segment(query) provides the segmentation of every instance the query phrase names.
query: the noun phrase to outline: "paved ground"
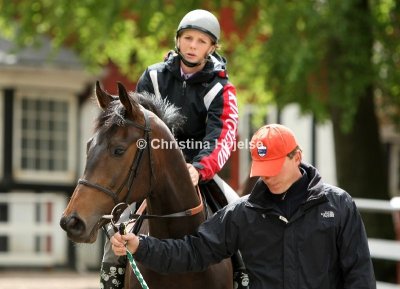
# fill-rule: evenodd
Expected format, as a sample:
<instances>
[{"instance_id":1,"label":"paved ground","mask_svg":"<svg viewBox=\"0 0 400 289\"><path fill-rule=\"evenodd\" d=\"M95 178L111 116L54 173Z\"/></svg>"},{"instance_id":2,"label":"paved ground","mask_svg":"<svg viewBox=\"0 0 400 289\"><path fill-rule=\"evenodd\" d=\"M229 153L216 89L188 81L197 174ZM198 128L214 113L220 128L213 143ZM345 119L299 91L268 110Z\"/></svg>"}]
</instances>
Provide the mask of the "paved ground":
<instances>
[{"instance_id":1,"label":"paved ground","mask_svg":"<svg viewBox=\"0 0 400 289\"><path fill-rule=\"evenodd\" d=\"M99 289L99 276L97 272L84 273L80 274L74 272L54 271L21 271L13 272L0 270L0 289Z\"/></svg>"}]
</instances>

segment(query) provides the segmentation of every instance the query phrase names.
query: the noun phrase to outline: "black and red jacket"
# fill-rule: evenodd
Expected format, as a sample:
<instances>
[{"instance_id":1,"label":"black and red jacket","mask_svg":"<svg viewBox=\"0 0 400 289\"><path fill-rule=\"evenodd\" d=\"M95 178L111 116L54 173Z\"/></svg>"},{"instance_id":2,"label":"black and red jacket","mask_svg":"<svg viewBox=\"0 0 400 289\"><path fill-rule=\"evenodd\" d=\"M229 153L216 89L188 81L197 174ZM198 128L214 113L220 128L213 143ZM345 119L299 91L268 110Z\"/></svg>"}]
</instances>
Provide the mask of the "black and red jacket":
<instances>
[{"instance_id":1,"label":"black and red jacket","mask_svg":"<svg viewBox=\"0 0 400 289\"><path fill-rule=\"evenodd\" d=\"M181 75L180 58L175 54L171 53L164 62L159 63L149 66L139 79L136 90L140 92L146 91L160 96L179 108L181 113L186 120L182 130L174 134L185 156L186 161L193 164L199 171L201 180L206 181L211 179L224 165L228 159L235 145L238 121L238 111L235 88L228 80L224 59L217 55L212 55L203 69L185 80Z\"/></svg>"}]
</instances>

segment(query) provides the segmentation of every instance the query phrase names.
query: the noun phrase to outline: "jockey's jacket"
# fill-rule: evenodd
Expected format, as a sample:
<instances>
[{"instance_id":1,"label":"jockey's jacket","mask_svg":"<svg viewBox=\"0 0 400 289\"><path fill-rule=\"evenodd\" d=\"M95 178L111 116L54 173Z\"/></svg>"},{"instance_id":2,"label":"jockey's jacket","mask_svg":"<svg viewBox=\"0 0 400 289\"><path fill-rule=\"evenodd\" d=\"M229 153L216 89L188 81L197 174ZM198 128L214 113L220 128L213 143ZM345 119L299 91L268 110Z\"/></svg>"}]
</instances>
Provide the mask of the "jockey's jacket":
<instances>
[{"instance_id":1,"label":"jockey's jacket","mask_svg":"<svg viewBox=\"0 0 400 289\"><path fill-rule=\"evenodd\" d=\"M216 54L210 56L204 68L187 79L182 76L179 57L171 52L164 61L150 66L146 69L140 78L136 88L137 92L146 91L160 96L179 108L182 115L185 119L183 129L174 133L179 146L182 150L187 162L191 163L199 170L201 182L212 179L214 175L220 171L228 159L235 145L238 121L238 111L235 87L229 82L225 66L225 59Z\"/></svg>"}]
</instances>

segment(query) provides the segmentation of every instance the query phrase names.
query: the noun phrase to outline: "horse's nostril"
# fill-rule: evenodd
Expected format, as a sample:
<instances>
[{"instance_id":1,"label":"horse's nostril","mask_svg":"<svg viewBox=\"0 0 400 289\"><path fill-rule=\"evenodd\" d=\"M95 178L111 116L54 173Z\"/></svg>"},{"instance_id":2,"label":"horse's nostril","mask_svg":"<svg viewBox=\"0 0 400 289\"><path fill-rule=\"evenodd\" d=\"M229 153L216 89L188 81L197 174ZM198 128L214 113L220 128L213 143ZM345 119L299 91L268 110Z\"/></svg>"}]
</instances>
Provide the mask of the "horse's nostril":
<instances>
[{"instance_id":1,"label":"horse's nostril","mask_svg":"<svg viewBox=\"0 0 400 289\"><path fill-rule=\"evenodd\" d=\"M60 225L63 230L66 230L66 226L67 220L66 222L66 217L62 217L60 220Z\"/></svg>"},{"instance_id":2,"label":"horse's nostril","mask_svg":"<svg viewBox=\"0 0 400 289\"><path fill-rule=\"evenodd\" d=\"M78 236L82 234L85 230L85 225L84 223L79 217L75 216L63 216L60 221L60 225L65 231L74 236Z\"/></svg>"}]
</instances>

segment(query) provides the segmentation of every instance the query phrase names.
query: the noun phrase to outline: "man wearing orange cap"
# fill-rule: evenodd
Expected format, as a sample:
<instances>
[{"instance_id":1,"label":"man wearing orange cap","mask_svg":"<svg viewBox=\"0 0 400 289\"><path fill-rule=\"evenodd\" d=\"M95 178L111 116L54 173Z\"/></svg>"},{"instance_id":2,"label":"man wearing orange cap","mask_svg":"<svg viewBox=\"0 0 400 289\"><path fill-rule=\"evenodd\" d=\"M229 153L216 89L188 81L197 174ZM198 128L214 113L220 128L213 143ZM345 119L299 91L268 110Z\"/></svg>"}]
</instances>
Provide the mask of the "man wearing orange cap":
<instances>
[{"instance_id":1,"label":"man wearing orange cap","mask_svg":"<svg viewBox=\"0 0 400 289\"><path fill-rule=\"evenodd\" d=\"M365 231L361 217L350 195L341 189L323 182L316 168L302 162L302 152L292 131L283 125L272 124L261 127L254 135L250 144L252 163L250 175L260 177L250 194L233 203L229 204L200 226L196 234L187 236L178 240L167 239L162 241L149 236L137 236L130 233L122 236L117 233L111 240L114 252L118 255L126 255L126 248L133 253L136 260L156 271L166 273L202 270L208 266L230 256L236 251L240 250L249 275L250 288L270 289L287 288L297 289L324 288L376 288L376 284ZM159 256L170 256L163 259Z\"/></svg>"}]
</instances>

